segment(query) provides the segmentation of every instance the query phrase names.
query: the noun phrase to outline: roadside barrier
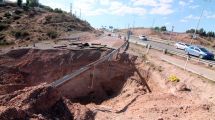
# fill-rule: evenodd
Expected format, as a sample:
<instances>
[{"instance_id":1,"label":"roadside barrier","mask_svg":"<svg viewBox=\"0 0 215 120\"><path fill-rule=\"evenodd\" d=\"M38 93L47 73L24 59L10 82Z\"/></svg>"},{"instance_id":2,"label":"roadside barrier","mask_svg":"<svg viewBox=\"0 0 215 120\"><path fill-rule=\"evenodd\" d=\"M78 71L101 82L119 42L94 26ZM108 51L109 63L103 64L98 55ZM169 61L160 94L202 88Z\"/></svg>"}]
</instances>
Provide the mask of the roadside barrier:
<instances>
[{"instance_id":1,"label":"roadside barrier","mask_svg":"<svg viewBox=\"0 0 215 120\"><path fill-rule=\"evenodd\" d=\"M49 85L54 88L57 88L63 85L71 80L76 77L80 75L80 74L85 72L93 68L94 70L95 66L96 66L104 62L105 61L110 61L116 58L114 57L117 56L117 55L120 51L121 49L126 48L127 48L127 47L129 43L128 41L125 41L123 45L117 49L113 50L112 52L105 56L104 56L98 60L87 65L77 70L76 71L66 75L63 77L55 81L50 84ZM92 76L94 77L94 72Z\"/></svg>"}]
</instances>

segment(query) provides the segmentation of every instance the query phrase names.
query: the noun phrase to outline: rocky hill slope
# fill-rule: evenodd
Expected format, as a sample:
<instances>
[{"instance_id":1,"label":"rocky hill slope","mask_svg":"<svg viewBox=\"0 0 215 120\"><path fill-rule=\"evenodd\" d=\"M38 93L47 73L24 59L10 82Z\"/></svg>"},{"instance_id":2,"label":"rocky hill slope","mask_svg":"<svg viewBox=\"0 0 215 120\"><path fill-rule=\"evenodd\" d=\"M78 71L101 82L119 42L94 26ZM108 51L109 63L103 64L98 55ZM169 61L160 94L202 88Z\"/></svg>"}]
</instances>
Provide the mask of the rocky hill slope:
<instances>
[{"instance_id":1,"label":"rocky hill slope","mask_svg":"<svg viewBox=\"0 0 215 120\"><path fill-rule=\"evenodd\" d=\"M54 10L45 7L41 8L30 8L26 9L25 7L19 7L15 4L10 3L10 4L1 5L0 10L0 45L15 44L21 43L24 42L40 41L45 40L56 39L65 35L65 34L77 31L94 31L94 28L91 27L89 23L78 18L74 15L61 11L60 9Z\"/></svg>"}]
</instances>

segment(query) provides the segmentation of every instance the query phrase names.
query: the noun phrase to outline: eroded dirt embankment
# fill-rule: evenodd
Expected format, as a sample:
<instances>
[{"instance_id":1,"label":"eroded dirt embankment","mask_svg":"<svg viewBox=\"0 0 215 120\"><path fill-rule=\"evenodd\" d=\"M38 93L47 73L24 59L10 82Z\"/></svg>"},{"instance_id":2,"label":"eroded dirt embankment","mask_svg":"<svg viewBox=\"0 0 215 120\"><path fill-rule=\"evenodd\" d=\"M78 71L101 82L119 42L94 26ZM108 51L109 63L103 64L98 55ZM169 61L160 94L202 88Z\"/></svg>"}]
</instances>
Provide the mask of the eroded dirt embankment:
<instances>
[{"instance_id":1,"label":"eroded dirt embankment","mask_svg":"<svg viewBox=\"0 0 215 120\"><path fill-rule=\"evenodd\" d=\"M89 50L72 51L70 50L60 50L52 49L48 50L30 49L20 49L18 50L13 50L6 54L0 56L0 94L4 94L9 93L27 86L30 86L37 85L44 82L49 83L54 81L73 71L78 69L83 66L88 64L99 59L100 57L105 55L106 54L111 51Z\"/></svg>"},{"instance_id":2,"label":"eroded dirt embankment","mask_svg":"<svg viewBox=\"0 0 215 120\"><path fill-rule=\"evenodd\" d=\"M0 96L1 100L0 101L0 119L28 119L32 118L39 119L75 119L86 120L94 119L96 112L91 110L85 105L91 103L100 104L106 100L113 98L121 94L123 91L124 86L128 83L127 79L134 75L134 73L137 69L135 67L135 62L137 58L133 56L129 56L128 54L123 54L118 56L117 60L110 62L106 62L102 64L98 65L88 72L82 74L78 77L72 80L68 83L57 89L54 89L46 84L42 84L38 85L40 83L54 81L47 79L43 81L36 78L36 80L34 84L37 83L37 85L33 87L27 87L23 89ZM35 61L33 58L37 58L35 62L40 61L43 57L43 61L46 61L44 57L51 57L48 59L59 57L60 61L66 57L62 57L62 52L56 51L52 54L49 52L43 56L35 54L32 57L31 61ZM95 59L94 56L100 57L97 52L91 52L95 55L90 59L83 59L90 56L89 54L79 53L79 57L73 55L74 60L76 58L80 61L75 64L82 64L79 67ZM135 85L142 86L141 89L146 92L145 85L145 79L137 81ZM72 67L69 69L71 61L67 59L63 61L66 69L65 72L72 69ZM23 55L15 56L12 57L17 59L26 58L23 56L28 55L29 51ZM25 64L22 65L14 62L14 63L10 65L29 66ZM51 61L46 60L48 64L50 61L53 65L55 59ZM6 55L11 57L12 52ZM34 62L33 62L29 62L32 66ZM86 56L82 59L81 56ZM52 74L54 75L55 70Z\"/></svg>"}]
</instances>

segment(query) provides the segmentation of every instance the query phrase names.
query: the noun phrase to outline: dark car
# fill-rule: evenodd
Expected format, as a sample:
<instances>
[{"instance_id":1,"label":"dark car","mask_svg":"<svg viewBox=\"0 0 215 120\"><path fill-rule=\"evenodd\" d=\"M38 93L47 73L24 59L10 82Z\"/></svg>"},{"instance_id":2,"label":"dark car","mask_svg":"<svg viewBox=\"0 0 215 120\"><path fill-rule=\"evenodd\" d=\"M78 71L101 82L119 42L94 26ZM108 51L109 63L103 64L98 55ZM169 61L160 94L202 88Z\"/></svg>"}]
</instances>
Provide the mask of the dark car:
<instances>
[{"instance_id":1,"label":"dark car","mask_svg":"<svg viewBox=\"0 0 215 120\"><path fill-rule=\"evenodd\" d=\"M206 49L202 47L196 46L190 46L185 49L186 54L196 56L202 59L209 59L213 60L214 58L214 54L210 52Z\"/></svg>"}]
</instances>

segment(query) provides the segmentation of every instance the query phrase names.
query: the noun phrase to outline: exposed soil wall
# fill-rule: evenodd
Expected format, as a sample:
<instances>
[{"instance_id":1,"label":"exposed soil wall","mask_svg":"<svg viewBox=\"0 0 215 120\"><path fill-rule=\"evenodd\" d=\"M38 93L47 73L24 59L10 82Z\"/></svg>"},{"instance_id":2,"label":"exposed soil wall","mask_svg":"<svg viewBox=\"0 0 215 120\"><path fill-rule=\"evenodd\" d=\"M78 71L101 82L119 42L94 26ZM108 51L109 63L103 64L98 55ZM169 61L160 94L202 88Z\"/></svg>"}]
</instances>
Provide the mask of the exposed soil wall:
<instances>
[{"instance_id":1,"label":"exposed soil wall","mask_svg":"<svg viewBox=\"0 0 215 120\"><path fill-rule=\"evenodd\" d=\"M89 71L88 71L84 73L78 77L72 80L66 84L60 87L59 90L62 94L64 96L75 101L78 101L84 104L86 104L90 102L94 102L98 104L102 102L104 100L117 95L120 93L124 85L129 77L134 75L135 70L134 68L135 66L129 62L133 62L135 61L130 61L130 57L125 54L123 54L118 57L120 58L115 61L102 63L102 64L96 66ZM124 57L122 56L126 56L126 58Z\"/></svg>"},{"instance_id":2,"label":"exposed soil wall","mask_svg":"<svg viewBox=\"0 0 215 120\"><path fill-rule=\"evenodd\" d=\"M1 56L0 63L0 94L2 94L9 93L22 88L25 86L28 86L37 85L44 82L49 83L54 81L73 71L78 69L82 66L84 66L92 62L97 60L102 56L108 53L108 51L92 50L75 51L67 50L59 50L53 49L49 50L27 49L21 49L19 50L13 50L6 54Z\"/></svg>"}]
</instances>

